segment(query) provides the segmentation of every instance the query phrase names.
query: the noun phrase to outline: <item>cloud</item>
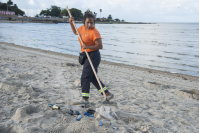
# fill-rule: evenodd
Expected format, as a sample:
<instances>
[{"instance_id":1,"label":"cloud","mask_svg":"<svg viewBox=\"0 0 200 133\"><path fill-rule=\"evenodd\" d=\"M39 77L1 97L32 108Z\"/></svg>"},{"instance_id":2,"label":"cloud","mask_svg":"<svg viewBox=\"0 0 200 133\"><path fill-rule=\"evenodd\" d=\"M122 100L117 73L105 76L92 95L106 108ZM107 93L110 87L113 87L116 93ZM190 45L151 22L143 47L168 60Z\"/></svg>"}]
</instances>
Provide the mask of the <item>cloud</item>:
<instances>
[{"instance_id":1,"label":"cloud","mask_svg":"<svg viewBox=\"0 0 200 133\"><path fill-rule=\"evenodd\" d=\"M30 0L27 2L31 5L35 5L35 4L34 0Z\"/></svg>"}]
</instances>

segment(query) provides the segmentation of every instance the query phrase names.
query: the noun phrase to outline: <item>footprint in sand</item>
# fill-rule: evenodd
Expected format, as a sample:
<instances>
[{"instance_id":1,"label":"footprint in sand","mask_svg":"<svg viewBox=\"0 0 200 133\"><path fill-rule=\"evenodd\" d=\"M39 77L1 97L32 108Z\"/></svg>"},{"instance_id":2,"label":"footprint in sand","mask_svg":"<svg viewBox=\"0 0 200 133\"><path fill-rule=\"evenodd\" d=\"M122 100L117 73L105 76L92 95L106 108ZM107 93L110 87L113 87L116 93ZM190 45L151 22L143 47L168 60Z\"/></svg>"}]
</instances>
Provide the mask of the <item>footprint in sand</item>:
<instances>
[{"instance_id":1,"label":"footprint in sand","mask_svg":"<svg viewBox=\"0 0 200 133\"><path fill-rule=\"evenodd\" d=\"M175 92L176 95L187 98L190 98L194 99L199 100L199 90L192 89L190 90L182 90Z\"/></svg>"}]
</instances>

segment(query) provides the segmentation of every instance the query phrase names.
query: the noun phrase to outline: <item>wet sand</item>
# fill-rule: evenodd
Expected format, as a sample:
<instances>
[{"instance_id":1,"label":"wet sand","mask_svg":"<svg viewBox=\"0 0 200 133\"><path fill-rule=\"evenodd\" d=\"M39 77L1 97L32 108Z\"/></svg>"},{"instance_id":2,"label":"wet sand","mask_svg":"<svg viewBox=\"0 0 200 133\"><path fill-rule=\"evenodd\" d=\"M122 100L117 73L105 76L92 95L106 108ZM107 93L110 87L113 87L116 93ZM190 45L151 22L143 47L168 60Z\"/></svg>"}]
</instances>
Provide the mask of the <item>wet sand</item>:
<instances>
[{"instance_id":1,"label":"wet sand","mask_svg":"<svg viewBox=\"0 0 200 133\"><path fill-rule=\"evenodd\" d=\"M70 109L78 110L83 117L87 109L72 105L72 102L77 101L81 99L81 95L80 78L82 70L82 66L78 62L78 56L63 54L20 46L1 42L0 45L0 99L0 132L15 133L31 133L35 132L40 133L65 133L76 132L80 133L99 132L110 132L119 133L134 132L138 133L145 132L180 132L184 133L189 132L199 132L199 77L192 76L159 71L155 70L142 68L133 66L102 61L99 67L98 74L99 78L104 82L107 87L115 96L113 101L117 102L117 106L105 105L101 104L104 98L96 89L93 85L91 85L90 96L91 109L95 110L103 106L110 107L111 111L116 113L117 117L110 118L100 117L84 117L79 121L75 121L76 117L66 113ZM49 103L55 104L61 107L61 110L53 110L47 106ZM102 126L100 126L100 119L102 122Z\"/></svg>"}]
</instances>

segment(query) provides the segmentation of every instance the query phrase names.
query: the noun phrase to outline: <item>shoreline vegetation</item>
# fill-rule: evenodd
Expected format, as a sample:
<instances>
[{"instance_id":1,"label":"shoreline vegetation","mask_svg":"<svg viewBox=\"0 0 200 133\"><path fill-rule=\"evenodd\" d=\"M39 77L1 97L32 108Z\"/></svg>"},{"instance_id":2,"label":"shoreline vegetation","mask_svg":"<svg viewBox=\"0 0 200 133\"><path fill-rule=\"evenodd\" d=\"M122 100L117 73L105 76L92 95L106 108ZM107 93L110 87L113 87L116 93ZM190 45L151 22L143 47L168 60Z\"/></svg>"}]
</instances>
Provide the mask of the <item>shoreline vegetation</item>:
<instances>
[{"instance_id":1,"label":"shoreline vegetation","mask_svg":"<svg viewBox=\"0 0 200 133\"><path fill-rule=\"evenodd\" d=\"M47 19L41 20L33 19L28 21L26 20L21 21L23 20L8 21L10 20L1 20L0 18L0 23L47 23L51 24L64 23L70 23L66 21L61 20L63 19L55 20L56 19L52 20ZM139 22L98 22L97 20L96 24L155 24L157 23L153 23ZM75 21L75 23L83 23L80 21Z\"/></svg>"},{"instance_id":2,"label":"shoreline vegetation","mask_svg":"<svg viewBox=\"0 0 200 133\"><path fill-rule=\"evenodd\" d=\"M69 14L66 8L62 8L55 5L51 5L51 7L46 9L47 10L42 9L39 14L35 14L34 17L29 16L22 10L18 8L17 4L15 4L11 1L13 0L10 0L6 3L1 3L0 1L0 20L19 21L23 22L28 21L30 22L31 21L38 23L65 23L69 21ZM108 16L109 17L101 17L101 15L100 14L100 19L97 15L96 10L95 12L91 11L88 8L88 12L89 11L95 16L97 24L152 24L154 23L140 22L126 22L124 19L120 20L119 18L115 18L115 20L110 13ZM80 9L73 8L69 9L75 20L82 21L83 15L84 15ZM99 9L100 13L102 12L102 9Z\"/></svg>"},{"instance_id":3,"label":"shoreline vegetation","mask_svg":"<svg viewBox=\"0 0 200 133\"><path fill-rule=\"evenodd\" d=\"M69 23L69 18L47 18L41 17L43 18L33 17L19 17L16 15L5 15L1 14L0 17L0 23L47 23L51 24L64 23ZM105 21L98 21L96 20L95 24L155 24L157 23L141 22L127 22L109 21L111 22ZM75 23L84 23L81 21L75 21Z\"/></svg>"}]
</instances>

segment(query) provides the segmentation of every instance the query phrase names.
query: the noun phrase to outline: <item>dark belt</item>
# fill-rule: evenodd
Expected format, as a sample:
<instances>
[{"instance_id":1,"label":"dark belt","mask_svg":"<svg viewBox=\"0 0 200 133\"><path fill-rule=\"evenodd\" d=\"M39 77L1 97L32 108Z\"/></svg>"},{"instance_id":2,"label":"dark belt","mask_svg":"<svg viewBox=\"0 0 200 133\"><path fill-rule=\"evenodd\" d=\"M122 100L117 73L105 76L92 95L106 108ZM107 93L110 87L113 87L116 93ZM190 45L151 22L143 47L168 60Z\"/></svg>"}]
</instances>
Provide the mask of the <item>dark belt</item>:
<instances>
[{"instance_id":1,"label":"dark belt","mask_svg":"<svg viewBox=\"0 0 200 133\"><path fill-rule=\"evenodd\" d=\"M99 51L97 50L90 52L87 53L90 55L94 52ZM81 52L84 53L86 52Z\"/></svg>"}]
</instances>

